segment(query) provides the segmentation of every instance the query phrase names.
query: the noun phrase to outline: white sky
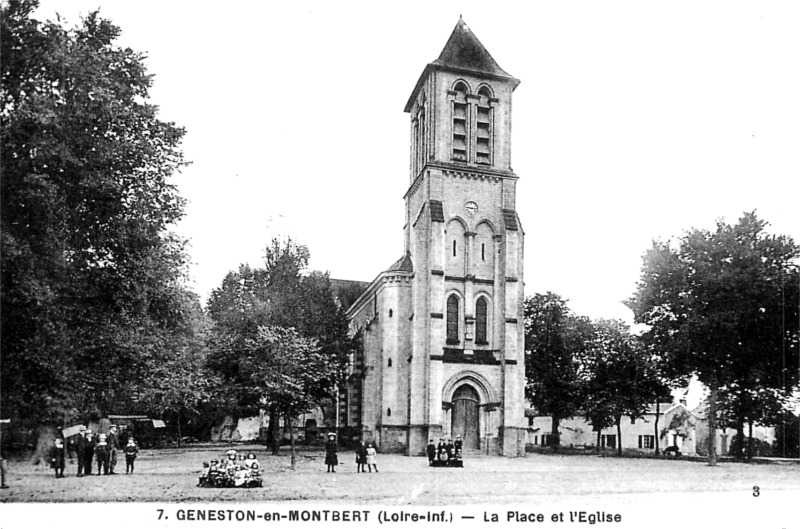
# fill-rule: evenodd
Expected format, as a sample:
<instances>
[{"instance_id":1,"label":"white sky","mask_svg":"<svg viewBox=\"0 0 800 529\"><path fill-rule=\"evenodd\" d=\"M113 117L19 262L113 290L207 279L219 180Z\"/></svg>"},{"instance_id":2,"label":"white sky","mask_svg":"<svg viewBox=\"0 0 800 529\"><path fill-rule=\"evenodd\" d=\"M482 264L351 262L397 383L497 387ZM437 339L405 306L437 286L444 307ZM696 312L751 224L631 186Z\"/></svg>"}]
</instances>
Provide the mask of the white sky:
<instances>
[{"instance_id":1,"label":"white sky","mask_svg":"<svg viewBox=\"0 0 800 529\"><path fill-rule=\"evenodd\" d=\"M160 106L162 118L187 127L183 150L192 163L175 181L189 204L178 231L191 241L193 287L203 298L243 261L258 265L269 238L288 234L311 249L311 268L330 271L332 277L369 281L403 254L404 194L408 186L409 118L402 110L424 66L437 58L460 15L504 70L522 80L513 97L512 165L519 177L517 207L526 235L525 294L551 290L565 296L578 314L632 320L631 312L620 303L634 292L643 254L654 238L670 238L692 227L711 228L718 217L734 223L742 212L756 210L775 233L789 234L800 242L800 4L793 2L585 2L577 1L523 2L201 2L150 0L43 0L37 17L50 19L57 11L72 24L94 7L124 30L120 43L148 54L147 66L155 78L151 101Z\"/></svg>"}]
</instances>

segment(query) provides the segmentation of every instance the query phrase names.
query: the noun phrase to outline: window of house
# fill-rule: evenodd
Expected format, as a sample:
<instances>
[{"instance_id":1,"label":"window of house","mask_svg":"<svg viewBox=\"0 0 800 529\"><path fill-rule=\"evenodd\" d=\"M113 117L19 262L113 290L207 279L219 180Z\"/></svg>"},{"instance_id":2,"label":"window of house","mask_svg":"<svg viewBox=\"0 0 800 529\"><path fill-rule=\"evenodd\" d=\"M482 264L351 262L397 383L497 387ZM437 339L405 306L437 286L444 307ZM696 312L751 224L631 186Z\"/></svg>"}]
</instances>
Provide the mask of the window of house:
<instances>
[{"instance_id":1,"label":"window of house","mask_svg":"<svg viewBox=\"0 0 800 529\"><path fill-rule=\"evenodd\" d=\"M655 435L638 435L638 444L639 448L644 449L655 449Z\"/></svg>"},{"instance_id":2,"label":"window of house","mask_svg":"<svg viewBox=\"0 0 800 529\"><path fill-rule=\"evenodd\" d=\"M601 447L606 448L616 448L616 435L611 435L603 434L601 437Z\"/></svg>"},{"instance_id":3,"label":"window of house","mask_svg":"<svg viewBox=\"0 0 800 529\"><path fill-rule=\"evenodd\" d=\"M487 340L487 303L485 297L479 297L476 303L476 344L484 345L488 343Z\"/></svg>"},{"instance_id":4,"label":"window of house","mask_svg":"<svg viewBox=\"0 0 800 529\"><path fill-rule=\"evenodd\" d=\"M457 251L457 241L453 239L452 250L453 257L456 257Z\"/></svg>"},{"instance_id":5,"label":"window of house","mask_svg":"<svg viewBox=\"0 0 800 529\"><path fill-rule=\"evenodd\" d=\"M392 360L390 357L388 360L388 367L392 367Z\"/></svg>"},{"instance_id":6,"label":"window of house","mask_svg":"<svg viewBox=\"0 0 800 529\"><path fill-rule=\"evenodd\" d=\"M468 90L466 84L462 82L458 82L454 87L455 95L453 99L452 116L453 123L452 152L452 160L468 162L469 128L469 106L466 99L466 95Z\"/></svg>"},{"instance_id":7,"label":"window of house","mask_svg":"<svg viewBox=\"0 0 800 529\"><path fill-rule=\"evenodd\" d=\"M391 409L389 408L387 408L387 416L391 416Z\"/></svg>"},{"instance_id":8,"label":"window of house","mask_svg":"<svg viewBox=\"0 0 800 529\"><path fill-rule=\"evenodd\" d=\"M459 343L459 326L458 322L459 316L459 297L452 293L448 298L447 303L447 316L446 329L447 335L446 340L447 344L455 344Z\"/></svg>"},{"instance_id":9,"label":"window of house","mask_svg":"<svg viewBox=\"0 0 800 529\"><path fill-rule=\"evenodd\" d=\"M485 243L482 243L481 246L481 260L485 262Z\"/></svg>"}]
</instances>

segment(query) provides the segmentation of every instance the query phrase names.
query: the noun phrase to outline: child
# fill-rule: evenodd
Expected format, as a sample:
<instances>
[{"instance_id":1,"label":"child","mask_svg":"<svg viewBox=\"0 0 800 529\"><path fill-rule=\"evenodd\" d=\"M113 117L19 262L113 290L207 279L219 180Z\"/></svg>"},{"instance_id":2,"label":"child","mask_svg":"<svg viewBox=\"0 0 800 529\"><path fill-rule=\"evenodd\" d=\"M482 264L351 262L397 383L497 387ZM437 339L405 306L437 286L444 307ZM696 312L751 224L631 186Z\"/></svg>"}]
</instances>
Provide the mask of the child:
<instances>
[{"instance_id":1,"label":"child","mask_svg":"<svg viewBox=\"0 0 800 529\"><path fill-rule=\"evenodd\" d=\"M134 462L138 454L138 449L133 438L129 437L127 441L127 445L125 446L124 451L126 463L126 474L133 473L134 469Z\"/></svg>"},{"instance_id":2,"label":"child","mask_svg":"<svg viewBox=\"0 0 800 529\"><path fill-rule=\"evenodd\" d=\"M64 473L65 465L66 451L61 438L56 438L54 441L54 445L50 450L50 458L51 466L55 471L55 478L64 478Z\"/></svg>"},{"instance_id":3,"label":"child","mask_svg":"<svg viewBox=\"0 0 800 529\"><path fill-rule=\"evenodd\" d=\"M325 463L327 467L327 472L330 473L332 472L335 473L335 466L338 465L338 459L336 439L336 434L332 433L328 433L328 440L326 444L326 452Z\"/></svg>"},{"instance_id":4,"label":"child","mask_svg":"<svg viewBox=\"0 0 800 529\"><path fill-rule=\"evenodd\" d=\"M359 446L356 450L356 454L357 473L365 472L365 467L367 455L366 452L366 448L363 441L359 443Z\"/></svg>"},{"instance_id":5,"label":"child","mask_svg":"<svg viewBox=\"0 0 800 529\"><path fill-rule=\"evenodd\" d=\"M204 487L208 486L209 475L210 471L210 466L209 462L203 462L203 468L201 472L197 486L200 487Z\"/></svg>"},{"instance_id":6,"label":"child","mask_svg":"<svg viewBox=\"0 0 800 529\"><path fill-rule=\"evenodd\" d=\"M214 459L210 463L208 479L208 486L215 487L219 485L221 478L221 473L219 468L219 464L218 460Z\"/></svg>"},{"instance_id":7,"label":"child","mask_svg":"<svg viewBox=\"0 0 800 529\"><path fill-rule=\"evenodd\" d=\"M260 469L260 465L254 453L248 453L248 458L247 460L249 468L249 485L252 487L262 487L262 482Z\"/></svg>"},{"instance_id":8,"label":"child","mask_svg":"<svg viewBox=\"0 0 800 529\"><path fill-rule=\"evenodd\" d=\"M109 471L110 448L107 443L105 434L99 434L99 441L95 447L94 452L97 463L98 475L100 475L102 469L102 474L108 475Z\"/></svg>"},{"instance_id":9,"label":"child","mask_svg":"<svg viewBox=\"0 0 800 529\"><path fill-rule=\"evenodd\" d=\"M373 465L377 474L378 471L376 459L376 455L377 453L373 443L369 443L366 449L366 461L370 474L372 470Z\"/></svg>"},{"instance_id":10,"label":"child","mask_svg":"<svg viewBox=\"0 0 800 529\"><path fill-rule=\"evenodd\" d=\"M235 468L233 480L233 485L236 487L244 487L247 482L248 472L244 466L240 464L236 464Z\"/></svg>"}]
</instances>

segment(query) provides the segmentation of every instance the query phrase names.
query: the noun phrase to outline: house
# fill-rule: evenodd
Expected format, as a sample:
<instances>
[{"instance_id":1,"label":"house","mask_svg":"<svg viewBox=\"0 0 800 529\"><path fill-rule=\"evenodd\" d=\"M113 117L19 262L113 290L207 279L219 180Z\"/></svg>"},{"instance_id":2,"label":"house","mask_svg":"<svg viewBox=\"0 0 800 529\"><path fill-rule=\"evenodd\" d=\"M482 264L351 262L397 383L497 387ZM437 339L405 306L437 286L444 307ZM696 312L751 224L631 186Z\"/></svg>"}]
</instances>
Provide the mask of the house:
<instances>
[{"instance_id":1,"label":"house","mask_svg":"<svg viewBox=\"0 0 800 529\"><path fill-rule=\"evenodd\" d=\"M599 448L616 449L621 441L622 449L631 449L645 452L655 452L656 437L661 450L669 446L676 446L683 454L696 454L697 426L699 417L683 403L661 403L650 405L643 417L636 419L624 417L620 425L621 439L619 437L616 425L599 431ZM561 420L559 426L560 444L564 446L596 448L598 443L598 433L580 413L571 418ZM528 426L526 444L530 446L547 446L551 444L552 418L545 416L537 416L531 410L528 414Z\"/></svg>"}]
</instances>

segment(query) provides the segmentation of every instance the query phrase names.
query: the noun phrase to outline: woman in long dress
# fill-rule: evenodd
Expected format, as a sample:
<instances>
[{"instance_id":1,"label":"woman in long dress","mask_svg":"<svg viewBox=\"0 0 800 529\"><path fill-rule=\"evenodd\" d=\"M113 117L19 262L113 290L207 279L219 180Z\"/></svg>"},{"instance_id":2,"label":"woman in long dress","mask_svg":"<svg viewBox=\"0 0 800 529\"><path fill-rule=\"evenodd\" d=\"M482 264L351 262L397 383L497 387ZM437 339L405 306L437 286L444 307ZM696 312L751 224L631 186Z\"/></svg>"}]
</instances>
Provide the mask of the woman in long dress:
<instances>
[{"instance_id":1,"label":"woman in long dress","mask_svg":"<svg viewBox=\"0 0 800 529\"><path fill-rule=\"evenodd\" d=\"M326 444L326 452L325 463L327 466L327 473L334 472L335 474L335 466L338 465L338 458L337 451L336 438L334 433L328 433L328 440Z\"/></svg>"}]
</instances>

